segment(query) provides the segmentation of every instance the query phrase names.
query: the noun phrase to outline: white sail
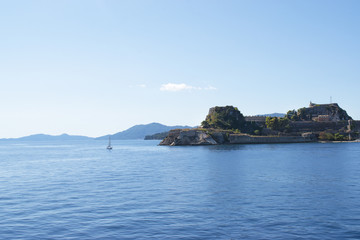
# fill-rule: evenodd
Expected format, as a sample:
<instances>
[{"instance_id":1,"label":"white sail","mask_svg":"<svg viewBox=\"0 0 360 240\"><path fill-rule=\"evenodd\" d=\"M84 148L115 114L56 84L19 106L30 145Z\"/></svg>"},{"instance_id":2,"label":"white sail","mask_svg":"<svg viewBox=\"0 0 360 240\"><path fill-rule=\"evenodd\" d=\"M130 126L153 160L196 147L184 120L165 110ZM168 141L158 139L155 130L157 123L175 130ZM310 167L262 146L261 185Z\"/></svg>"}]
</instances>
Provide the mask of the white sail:
<instances>
[{"instance_id":1,"label":"white sail","mask_svg":"<svg viewBox=\"0 0 360 240\"><path fill-rule=\"evenodd\" d=\"M111 137L109 135L109 142L107 148L107 149L111 150L112 149L111 142Z\"/></svg>"}]
</instances>

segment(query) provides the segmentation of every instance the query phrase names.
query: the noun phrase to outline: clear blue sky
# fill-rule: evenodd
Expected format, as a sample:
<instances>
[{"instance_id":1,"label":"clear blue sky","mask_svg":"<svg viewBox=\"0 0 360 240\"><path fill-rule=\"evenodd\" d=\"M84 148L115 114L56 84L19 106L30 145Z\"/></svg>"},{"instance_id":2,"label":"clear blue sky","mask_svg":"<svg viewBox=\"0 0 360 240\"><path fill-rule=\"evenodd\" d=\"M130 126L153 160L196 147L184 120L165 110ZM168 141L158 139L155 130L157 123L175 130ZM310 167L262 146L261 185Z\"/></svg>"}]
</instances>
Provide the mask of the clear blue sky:
<instances>
[{"instance_id":1,"label":"clear blue sky","mask_svg":"<svg viewBox=\"0 0 360 240\"><path fill-rule=\"evenodd\" d=\"M99 136L124 130L136 124L158 122L168 125L198 125L205 117L211 106L234 105L245 115L280 112L307 106L310 100L317 103L329 103L330 96L354 118L360 119L359 97L360 91L360 1L286 0L282 1L178 0L81 1L0 0L0 112L1 120L0 137L16 137L38 133L58 134L65 133L92 136Z\"/></svg>"}]
</instances>

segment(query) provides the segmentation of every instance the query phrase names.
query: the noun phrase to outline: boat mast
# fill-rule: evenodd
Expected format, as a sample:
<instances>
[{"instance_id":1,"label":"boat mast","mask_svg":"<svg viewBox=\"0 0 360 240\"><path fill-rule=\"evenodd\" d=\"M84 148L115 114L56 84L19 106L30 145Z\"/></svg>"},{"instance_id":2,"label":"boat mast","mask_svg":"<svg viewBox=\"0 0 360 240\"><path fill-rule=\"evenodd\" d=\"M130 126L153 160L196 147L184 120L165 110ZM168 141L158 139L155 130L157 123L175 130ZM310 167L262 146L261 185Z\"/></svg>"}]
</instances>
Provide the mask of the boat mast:
<instances>
[{"instance_id":1,"label":"boat mast","mask_svg":"<svg viewBox=\"0 0 360 240\"><path fill-rule=\"evenodd\" d=\"M109 142L107 148L109 150L113 149L112 148L111 143L111 137L109 134Z\"/></svg>"}]
</instances>

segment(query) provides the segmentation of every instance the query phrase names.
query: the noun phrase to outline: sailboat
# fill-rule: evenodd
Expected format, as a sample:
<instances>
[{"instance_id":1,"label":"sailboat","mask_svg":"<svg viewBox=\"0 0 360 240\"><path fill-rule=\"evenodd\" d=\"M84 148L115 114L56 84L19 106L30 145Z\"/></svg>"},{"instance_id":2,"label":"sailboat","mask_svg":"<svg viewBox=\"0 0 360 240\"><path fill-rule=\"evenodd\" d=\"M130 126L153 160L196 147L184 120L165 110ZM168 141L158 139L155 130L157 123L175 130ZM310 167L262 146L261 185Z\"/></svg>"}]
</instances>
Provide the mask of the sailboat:
<instances>
[{"instance_id":1,"label":"sailboat","mask_svg":"<svg viewBox=\"0 0 360 240\"><path fill-rule=\"evenodd\" d=\"M108 150L112 150L111 142L111 138L109 135L109 142L107 148Z\"/></svg>"}]
</instances>

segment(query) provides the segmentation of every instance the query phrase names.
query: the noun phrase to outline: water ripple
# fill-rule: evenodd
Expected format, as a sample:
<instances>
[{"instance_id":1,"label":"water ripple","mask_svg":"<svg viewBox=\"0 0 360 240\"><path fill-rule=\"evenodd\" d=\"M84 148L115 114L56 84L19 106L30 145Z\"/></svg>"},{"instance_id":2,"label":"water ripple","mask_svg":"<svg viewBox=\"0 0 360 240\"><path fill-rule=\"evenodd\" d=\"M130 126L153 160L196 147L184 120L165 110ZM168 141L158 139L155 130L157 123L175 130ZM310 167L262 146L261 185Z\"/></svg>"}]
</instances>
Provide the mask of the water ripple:
<instances>
[{"instance_id":1,"label":"water ripple","mask_svg":"<svg viewBox=\"0 0 360 240\"><path fill-rule=\"evenodd\" d=\"M86 141L69 144L58 143L34 144L29 142L19 145L4 142L0 143L0 231L0 239L360 239L360 179L359 144L310 144L250 145L171 148L158 146L155 141L114 141L114 149L110 152L103 148L107 143Z\"/></svg>"}]
</instances>

